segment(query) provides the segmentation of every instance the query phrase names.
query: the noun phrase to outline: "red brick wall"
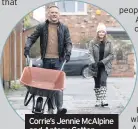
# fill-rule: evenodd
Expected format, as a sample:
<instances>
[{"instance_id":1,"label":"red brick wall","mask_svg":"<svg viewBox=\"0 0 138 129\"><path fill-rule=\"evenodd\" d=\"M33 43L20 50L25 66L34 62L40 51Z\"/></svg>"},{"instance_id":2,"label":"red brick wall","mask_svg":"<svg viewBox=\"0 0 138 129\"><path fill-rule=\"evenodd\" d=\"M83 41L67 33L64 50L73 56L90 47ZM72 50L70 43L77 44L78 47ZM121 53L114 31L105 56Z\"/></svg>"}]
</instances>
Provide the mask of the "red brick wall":
<instances>
[{"instance_id":1,"label":"red brick wall","mask_svg":"<svg viewBox=\"0 0 138 129\"><path fill-rule=\"evenodd\" d=\"M105 25L109 27L113 27L120 26L116 20L111 16L106 13L105 11L101 10L101 15L97 15L96 12L99 8L96 7L91 5L87 4L87 15L61 15L60 17L60 21L67 25L68 25L71 35L71 38L73 43L77 43L82 42L80 41L84 38L91 38L95 36L96 34L96 29L99 22L101 22L105 23ZM47 8L46 9L47 11Z\"/></svg>"},{"instance_id":2,"label":"red brick wall","mask_svg":"<svg viewBox=\"0 0 138 129\"><path fill-rule=\"evenodd\" d=\"M125 61L121 60L123 61L119 61L115 60L113 62L113 67L111 76L114 77L134 77L134 71L135 73L134 68L134 53L129 53L127 59L126 64Z\"/></svg>"}]
</instances>

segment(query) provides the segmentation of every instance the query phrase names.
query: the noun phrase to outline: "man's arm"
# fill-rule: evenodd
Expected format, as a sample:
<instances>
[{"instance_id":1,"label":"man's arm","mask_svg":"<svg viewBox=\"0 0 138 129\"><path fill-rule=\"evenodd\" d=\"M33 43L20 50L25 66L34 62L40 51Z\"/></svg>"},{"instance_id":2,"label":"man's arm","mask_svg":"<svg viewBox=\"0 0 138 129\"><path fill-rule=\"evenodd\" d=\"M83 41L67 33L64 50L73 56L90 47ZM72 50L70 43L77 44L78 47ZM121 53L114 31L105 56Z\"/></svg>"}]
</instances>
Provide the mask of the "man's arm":
<instances>
[{"instance_id":1,"label":"man's arm","mask_svg":"<svg viewBox=\"0 0 138 129\"><path fill-rule=\"evenodd\" d=\"M27 37L27 42L26 40L25 48L24 49L29 51L31 47L36 41L40 35L41 33L41 25L38 25L35 30L31 35Z\"/></svg>"},{"instance_id":2,"label":"man's arm","mask_svg":"<svg viewBox=\"0 0 138 129\"><path fill-rule=\"evenodd\" d=\"M65 44L64 48L65 46L65 51L66 55L70 55L69 56L71 55L72 45L70 34L68 27L65 26L65 30L64 37L65 35L64 40L64 46Z\"/></svg>"}]
</instances>

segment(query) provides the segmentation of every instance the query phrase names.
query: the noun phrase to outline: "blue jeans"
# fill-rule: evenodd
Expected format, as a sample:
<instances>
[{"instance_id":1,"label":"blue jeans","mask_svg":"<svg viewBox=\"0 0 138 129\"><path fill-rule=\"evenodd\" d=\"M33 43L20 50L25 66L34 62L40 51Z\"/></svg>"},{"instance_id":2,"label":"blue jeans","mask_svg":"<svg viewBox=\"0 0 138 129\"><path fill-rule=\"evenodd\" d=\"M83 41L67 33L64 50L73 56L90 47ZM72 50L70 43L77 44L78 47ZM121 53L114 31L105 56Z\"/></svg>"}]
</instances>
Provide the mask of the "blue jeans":
<instances>
[{"instance_id":1,"label":"blue jeans","mask_svg":"<svg viewBox=\"0 0 138 129\"><path fill-rule=\"evenodd\" d=\"M53 108L54 105L56 105L57 109L61 109L63 105L63 91L53 91L55 92L53 97L48 100L48 110ZM60 62L59 59L56 58L55 60L55 58L51 59L52 58L48 59L50 58L44 58L43 61L43 68L50 69L60 70L63 63L64 62ZM49 90L48 92L50 92Z\"/></svg>"},{"instance_id":2,"label":"blue jeans","mask_svg":"<svg viewBox=\"0 0 138 129\"><path fill-rule=\"evenodd\" d=\"M60 62L59 59L55 58L51 59L52 58L48 59L50 58L44 58L43 61L43 68L51 69L60 70L61 66L62 66L63 62Z\"/></svg>"}]
</instances>

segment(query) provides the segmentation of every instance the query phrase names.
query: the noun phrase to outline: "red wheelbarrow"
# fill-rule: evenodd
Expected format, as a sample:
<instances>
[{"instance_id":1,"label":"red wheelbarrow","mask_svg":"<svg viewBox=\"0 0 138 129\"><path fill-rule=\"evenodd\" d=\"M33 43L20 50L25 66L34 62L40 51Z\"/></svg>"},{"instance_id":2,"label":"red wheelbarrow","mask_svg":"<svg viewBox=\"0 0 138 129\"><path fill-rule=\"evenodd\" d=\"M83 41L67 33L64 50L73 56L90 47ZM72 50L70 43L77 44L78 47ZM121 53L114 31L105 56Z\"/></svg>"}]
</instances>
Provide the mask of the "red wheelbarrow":
<instances>
[{"instance_id":1,"label":"red wheelbarrow","mask_svg":"<svg viewBox=\"0 0 138 129\"><path fill-rule=\"evenodd\" d=\"M20 78L20 83L24 85L27 89L27 92L24 101L24 105L27 106L31 100L32 98L33 100L32 113L39 114L43 114L44 112L45 106L49 99L54 96L55 91L63 90L65 86L65 74L62 70L66 62L65 60L60 70L47 69L36 67L32 67L26 66L24 69L22 74ZM46 97L46 99L44 103L43 102L43 97ZM38 96L39 96L36 101L35 102L35 97ZM28 99L28 97L30 93L30 97ZM29 60L28 58L27 60Z\"/></svg>"}]
</instances>

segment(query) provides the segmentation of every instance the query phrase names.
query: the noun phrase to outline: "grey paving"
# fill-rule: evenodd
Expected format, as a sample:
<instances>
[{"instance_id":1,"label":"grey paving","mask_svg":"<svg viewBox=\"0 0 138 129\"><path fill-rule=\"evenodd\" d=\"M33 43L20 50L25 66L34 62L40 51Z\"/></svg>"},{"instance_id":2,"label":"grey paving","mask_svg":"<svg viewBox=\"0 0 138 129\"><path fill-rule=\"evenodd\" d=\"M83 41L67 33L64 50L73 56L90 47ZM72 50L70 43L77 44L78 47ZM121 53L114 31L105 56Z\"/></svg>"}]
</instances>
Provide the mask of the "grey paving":
<instances>
[{"instance_id":1,"label":"grey paving","mask_svg":"<svg viewBox=\"0 0 138 129\"><path fill-rule=\"evenodd\" d=\"M135 84L135 78L108 78L107 84L108 88L108 98L109 106L107 107L101 108L103 107L95 107L95 96L93 88L94 88L94 83L92 78L90 79L85 79L81 77L67 77L66 82L66 88L64 91L64 105L62 105L68 109L68 114L120 114L124 109L127 104L128 103L131 96L132 95ZM25 87L21 87L17 90L9 90L9 92L6 92L6 95L9 102L17 114L23 119L24 119L25 114L31 114L32 105L32 101L30 102L28 106L24 106L24 99L26 91L27 91ZM45 109L45 113L47 113L47 106Z\"/></svg>"}]
</instances>

